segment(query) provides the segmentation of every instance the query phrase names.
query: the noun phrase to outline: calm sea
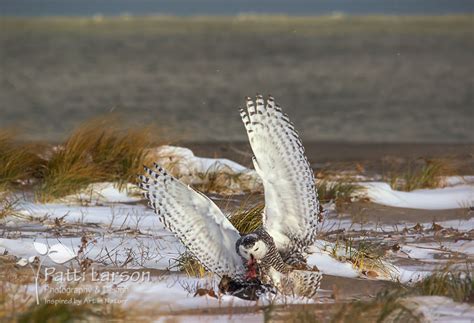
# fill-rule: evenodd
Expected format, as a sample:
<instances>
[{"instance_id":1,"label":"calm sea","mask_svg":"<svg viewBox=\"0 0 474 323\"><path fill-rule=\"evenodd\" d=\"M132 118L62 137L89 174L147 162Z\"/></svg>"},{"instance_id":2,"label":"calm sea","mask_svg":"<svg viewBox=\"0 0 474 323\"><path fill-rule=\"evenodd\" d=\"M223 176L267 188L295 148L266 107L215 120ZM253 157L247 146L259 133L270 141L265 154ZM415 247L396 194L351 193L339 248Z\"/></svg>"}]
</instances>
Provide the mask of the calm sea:
<instances>
[{"instance_id":1,"label":"calm sea","mask_svg":"<svg viewBox=\"0 0 474 323\"><path fill-rule=\"evenodd\" d=\"M43 28L44 21L33 25L5 21L0 28L0 128L21 125L32 139L60 140L80 122L113 110L136 124L157 123L172 138L188 141L219 141L247 140L237 110L244 96L257 92L273 94L289 114L305 140L323 141L396 142L474 142L473 40L470 16L451 18L434 17L416 18L409 25L403 16L358 24L353 31L341 15L334 15L336 30L299 30L284 29L249 32L244 19L226 29L210 29L204 32L174 23L174 27L188 32L155 32L161 22L149 20L143 24L124 21L128 27L108 30L100 25L83 30L81 25L73 24L67 28ZM146 15L161 14L182 15L232 15L244 13L302 15L323 15L337 12L342 14L437 15L474 12L474 0L237 0L233 1L213 0L0 0L0 16L37 16Z\"/></svg>"},{"instance_id":2,"label":"calm sea","mask_svg":"<svg viewBox=\"0 0 474 323\"><path fill-rule=\"evenodd\" d=\"M431 15L461 13L474 13L474 0L311 0L294 0L290 1L278 0L235 0L231 1L217 0L0 0L0 15L7 16L86 16L99 14L109 16L125 14L138 15L165 14L185 16L192 15L233 15L245 13L269 14L304 15L324 15L336 12L340 13L360 15L373 14L406 15Z\"/></svg>"}]
</instances>

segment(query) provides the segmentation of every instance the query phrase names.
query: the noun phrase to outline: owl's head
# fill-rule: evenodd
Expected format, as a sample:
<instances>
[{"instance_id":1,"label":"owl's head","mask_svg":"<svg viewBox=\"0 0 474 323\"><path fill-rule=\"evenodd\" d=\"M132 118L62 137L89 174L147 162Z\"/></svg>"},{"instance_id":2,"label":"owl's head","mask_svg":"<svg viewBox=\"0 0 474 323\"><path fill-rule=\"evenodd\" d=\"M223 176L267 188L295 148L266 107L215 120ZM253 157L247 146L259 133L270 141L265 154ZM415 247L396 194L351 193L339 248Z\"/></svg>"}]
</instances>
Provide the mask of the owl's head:
<instances>
[{"instance_id":1,"label":"owl's head","mask_svg":"<svg viewBox=\"0 0 474 323\"><path fill-rule=\"evenodd\" d=\"M252 233L243 236L237 240L236 245L236 250L239 255L245 259L248 260L253 258L257 260L263 259L267 253L268 249L266 244L256 233Z\"/></svg>"}]
</instances>

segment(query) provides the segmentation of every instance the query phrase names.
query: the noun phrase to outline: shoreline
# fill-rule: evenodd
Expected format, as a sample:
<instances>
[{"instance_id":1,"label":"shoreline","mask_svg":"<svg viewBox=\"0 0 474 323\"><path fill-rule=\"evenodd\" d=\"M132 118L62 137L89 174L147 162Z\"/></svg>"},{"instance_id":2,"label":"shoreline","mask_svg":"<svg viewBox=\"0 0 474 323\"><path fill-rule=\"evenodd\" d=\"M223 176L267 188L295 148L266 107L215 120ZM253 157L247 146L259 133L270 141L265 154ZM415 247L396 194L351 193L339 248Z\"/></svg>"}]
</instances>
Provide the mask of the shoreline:
<instances>
[{"instance_id":1,"label":"shoreline","mask_svg":"<svg viewBox=\"0 0 474 323\"><path fill-rule=\"evenodd\" d=\"M306 153L311 160L315 162L338 161L374 160L389 156L395 156L404 158L433 157L472 157L474 150L474 143L392 143L388 142L384 143L356 142L303 141ZM216 142L189 142L183 141L176 144L189 148L202 157L219 157L232 159L233 156L244 155L252 156L249 143L244 141Z\"/></svg>"}]
</instances>

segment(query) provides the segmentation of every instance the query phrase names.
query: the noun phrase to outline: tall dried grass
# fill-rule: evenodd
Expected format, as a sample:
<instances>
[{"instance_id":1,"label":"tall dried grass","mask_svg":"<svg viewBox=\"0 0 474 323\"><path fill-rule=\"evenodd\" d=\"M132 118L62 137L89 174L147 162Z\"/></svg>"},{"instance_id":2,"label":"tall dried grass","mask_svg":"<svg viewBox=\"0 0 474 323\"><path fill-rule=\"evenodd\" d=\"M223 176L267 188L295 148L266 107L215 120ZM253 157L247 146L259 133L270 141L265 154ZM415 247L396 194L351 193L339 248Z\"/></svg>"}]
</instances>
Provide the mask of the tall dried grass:
<instances>
[{"instance_id":1,"label":"tall dried grass","mask_svg":"<svg viewBox=\"0 0 474 323\"><path fill-rule=\"evenodd\" d=\"M458 302L467 302L474 303L474 278L472 275L472 268L470 264L465 270L449 270L449 268L436 272L426 278L415 285L415 287L422 295L437 296L444 296L449 297Z\"/></svg>"},{"instance_id":2,"label":"tall dried grass","mask_svg":"<svg viewBox=\"0 0 474 323\"><path fill-rule=\"evenodd\" d=\"M258 204L248 209L244 205L234 212L229 218L230 221L237 230L242 234L246 234L256 230L262 225L262 213L264 209L264 203Z\"/></svg>"},{"instance_id":3,"label":"tall dried grass","mask_svg":"<svg viewBox=\"0 0 474 323\"><path fill-rule=\"evenodd\" d=\"M45 202L76 192L93 182L108 181L117 182L120 188L125 184L132 181L136 174L140 172L150 147L157 141L153 138L154 132L151 127L124 129L118 126L117 120L108 118L100 118L84 123L74 131L63 145L55 147L51 157L47 160L40 173L41 183L37 189L36 196L40 201Z\"/></svg>"},{"instance_id":4,"label":"tall dried grass","mask_svg":"<svg viewBox=\"0 0 474 323\"><path fill-rule=\"evenodd\" d=\"M20 217L22 216L18 209L18 200L8 194L2 193L0 191L0 220L5 218L8 217L15 216Z\"/></svg>"},{"instance_id":5,"label":"tall dried grass","mask_svg":"<svg viewBox=\"0 0 474 323\"><path fill-rule=\"evenodd\" d=\"M351 199L353 195L360 187L350 182L350 180L340 180L332 181L324 179L320 179L317 184L317 189L318 197L321 203L327 203L333 201L336 205L338 207L342 206L343 204L351 202Z\"/></svg>"},{"instance_id":6,"label":"tall dried grass","mask_svg":"<svg viewBox=\"0 0 474 323\"><path fill-rule=\"evenodd\" d=\"M329 243L322 245L322 249L330 253L333 258L343 262L348 262L352 264L353 268L357 269L362 274L368 277L373 278L382 276L387 278L389 277L393 277L396 272L396 268L384 260L384 250L378 245L368 239L356 240L352 238L338 237L334 243Z\"/></svg>"},{"instance_id":7,"label":"tall dried grass","mask_svg":"<svg viewBox=\"0 0 474 323\"><path fill-rule=\"evenodd\" d=\"M31 179L38 169L41 164L41 160L36 153L34 146L18 142L15 138L15 132L5 130L0 132L0 191L8 189L23 182Z\"/></svg>"},{"instance_id":8,"label":"tall dried grass","mask_svg":"<svg viewBox=\"0 0 474 323\"><path fill-rule=\"evenodd\" d=\"M204 266L199 262L190 252L186 251L176 259L176 268L181 271L185 273L188 277L197 277L201 278L205 277L208 273Z\"/></svg>"},{"instance_id":9,"label":"tall dried grass","mask_svg":"<svg viewBox=\"0 0 474 323\"><path fill-rule=\"evenodd\" d=\"M443 177L456 174L456 170L447 160L441 159L422 159L415 161L411 161L400 167L392 167L388 174L388 180L392 188L397 190L408 191L425 188L436 188L441 186Z\"/></svg>"}]
</instances>

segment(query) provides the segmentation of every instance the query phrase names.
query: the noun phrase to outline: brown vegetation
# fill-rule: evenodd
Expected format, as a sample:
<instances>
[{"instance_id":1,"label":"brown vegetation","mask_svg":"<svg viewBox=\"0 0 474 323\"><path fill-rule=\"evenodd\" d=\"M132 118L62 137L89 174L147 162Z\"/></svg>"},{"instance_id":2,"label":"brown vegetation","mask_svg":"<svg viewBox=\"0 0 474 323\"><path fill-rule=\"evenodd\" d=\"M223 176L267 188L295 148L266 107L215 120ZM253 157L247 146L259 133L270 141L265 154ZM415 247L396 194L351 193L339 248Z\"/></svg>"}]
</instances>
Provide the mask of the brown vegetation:
<instances>
[{"instance_id":1,"label":"brown vegetation","mask_svg":"<svg viewBox=\"0 0 474 323\"><path fill-rule=\"evenodd\" d=\"M121 187L125 184L133 181L136 174L140 173L150 147L157 143L153 136L156 132L151 127L123 129L119 125L118 120L111 118L105 117L88 121L76 128L63 144L40 151L38 145L17 143L12 135L7 132L0 133L0 190L10 187L22 181L28 181L34 178L37 199L43 202L47 202L78 191L93 182L108 181L113 181Z\"/></svg>"},{"instance_id":2,"label":"brown vegetation","mask_svg":"<svg viewBox=\"0 0 474 323\"><path fill-rule=\"evenodd\" d=\"M441 186L443 177L445 176L456 175L456 170L447 160L441 159L420 159L415 161L411 161L401 166L392 166L386 177L392 188L395 189L405 191L411 191L416 189L429 188L436 188Z\"/></svg>"},{"instance_id":3,"label":"brown vegetation","mask_svg":"<svg viewBox=\"0 0 474 323\"><path fill-rule=\"evenodd\" d=\"M27 181L33 177L42 163L41 158L38 157L33 146L17 141L13 132L3 130L5 131L0 131L0 191L3 191L21 183L23 181Z\"/></svg>"},{"instance_id":4,"label":"brown vegetation","mask_svg":"<svg viewBox=\"0 0 474 323\"><path fill-rule=\"evenodd\" d=\"M406 305L407 298L414 296L444 296L459 302L474 302L474 283L470 266L464 270L452 270L448 267L436 272L417 283L411 286L400 285L396 288L392 288L379 293L375 298L368 302L360 301L341 305L339 310L333 318L333 322L360 321L366 320L370 318L374 321L381 322L390 321L419 322L424 320L421 314L414 308Z\"/></svg>"}]
</instances>

